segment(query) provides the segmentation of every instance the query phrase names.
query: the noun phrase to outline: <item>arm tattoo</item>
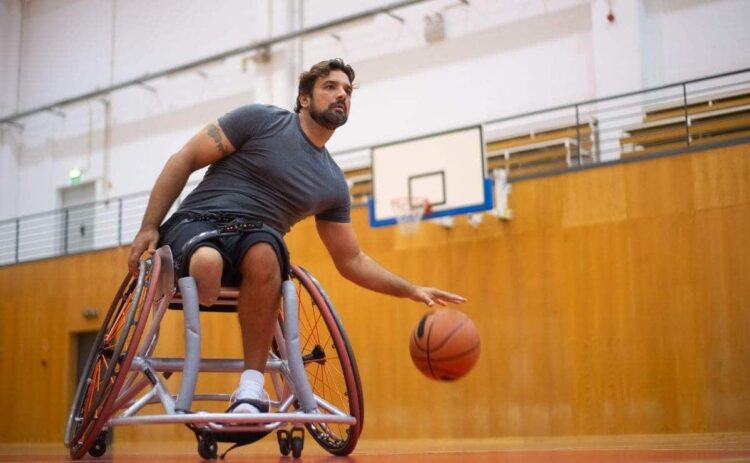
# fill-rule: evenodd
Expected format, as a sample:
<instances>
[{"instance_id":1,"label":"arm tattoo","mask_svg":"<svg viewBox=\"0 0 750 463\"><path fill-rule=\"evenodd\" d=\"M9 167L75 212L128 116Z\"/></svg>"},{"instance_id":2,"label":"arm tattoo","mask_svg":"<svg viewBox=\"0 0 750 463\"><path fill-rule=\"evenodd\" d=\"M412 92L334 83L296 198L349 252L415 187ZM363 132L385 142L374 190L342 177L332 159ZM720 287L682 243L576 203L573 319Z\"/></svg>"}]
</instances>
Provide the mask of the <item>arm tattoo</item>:
<instances>
[{"instance_id":1,"label":"arm tattoo","mask_svg":"<svg viewBox=\"0 0 750 463\"><path fill-rule=\"evenodd\" d=\"M222 143L221 139L221 135L218 127L214 124L209 124L207 127L207 132L209 136L213 139L216 145L218 151L222 156L226 156L229 152Z\"/></svg>"}]
</instances>

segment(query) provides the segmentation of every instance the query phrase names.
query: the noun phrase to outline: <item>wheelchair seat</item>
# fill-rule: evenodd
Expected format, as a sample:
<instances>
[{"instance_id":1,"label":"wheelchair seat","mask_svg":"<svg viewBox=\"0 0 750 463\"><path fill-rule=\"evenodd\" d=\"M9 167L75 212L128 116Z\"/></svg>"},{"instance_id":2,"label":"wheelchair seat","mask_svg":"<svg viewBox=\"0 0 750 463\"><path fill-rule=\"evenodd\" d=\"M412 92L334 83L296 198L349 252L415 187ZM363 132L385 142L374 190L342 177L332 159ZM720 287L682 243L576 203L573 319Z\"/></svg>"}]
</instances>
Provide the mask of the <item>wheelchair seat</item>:
<instances>
[{"instance_id":1,"label":"wheelchair seat","mask_svg":"<svg viewBox=\"0 0 750 463\"><path fill-rule=\"evenodd\" d=\"M199 310L202 312L220 312L224 313L229 312L237 312L237 299L239 295L239 288L235 287L222 287L217 300L212 306L199 305ZM167 309L174 310L183 310L183 305L182 294L178 291L176 291L169 304Z\"/></svg>"}]
</instances>

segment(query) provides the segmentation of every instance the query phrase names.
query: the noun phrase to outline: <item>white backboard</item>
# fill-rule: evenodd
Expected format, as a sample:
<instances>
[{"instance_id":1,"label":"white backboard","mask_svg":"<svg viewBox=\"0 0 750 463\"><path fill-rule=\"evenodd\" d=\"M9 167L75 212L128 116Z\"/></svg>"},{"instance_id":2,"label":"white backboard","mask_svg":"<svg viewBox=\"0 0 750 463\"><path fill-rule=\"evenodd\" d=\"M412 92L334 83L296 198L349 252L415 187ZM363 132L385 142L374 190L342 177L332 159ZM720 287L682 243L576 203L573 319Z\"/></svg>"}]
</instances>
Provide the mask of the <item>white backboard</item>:
<instances>
[{"instance_id":1,"label":"white backboard","mask_svg":"<svg viewBox=\"0 0 750 463\"><path fill-rule=\"evenodd\" d=\"M432 211L422 219L450 216L492 209L491 181L485 178L485 173L481 127L475 126L462 129L374 147L372 153L373 196L370 201L370 224L375 227L396 224L396 211L392 205L392 201L399 198L407 198L413 205L417 198L428 199Z\"/></svg>"}]
</instances>

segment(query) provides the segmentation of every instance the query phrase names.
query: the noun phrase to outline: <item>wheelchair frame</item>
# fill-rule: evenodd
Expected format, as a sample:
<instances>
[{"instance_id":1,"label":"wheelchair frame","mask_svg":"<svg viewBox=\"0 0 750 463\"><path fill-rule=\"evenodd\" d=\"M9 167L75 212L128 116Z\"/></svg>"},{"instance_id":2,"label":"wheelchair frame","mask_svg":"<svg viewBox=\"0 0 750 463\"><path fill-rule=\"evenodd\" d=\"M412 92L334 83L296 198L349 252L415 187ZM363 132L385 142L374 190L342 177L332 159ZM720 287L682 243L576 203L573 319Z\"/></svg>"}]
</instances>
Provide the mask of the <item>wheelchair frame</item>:
<instances>
[{"instance_id":1,"label":"wheelchair frame","mask_svg":"<svg viewBox=\"0 0 750 463\"><path fill-rule=\"evenodd\" d=\"M230 394L195 394L198 372L242 372L242 359L200 359L200 309L195 281L190 276L177 281L181 292L176 294L171 250L165 245L140 263L138 277L125 277L100 330L78 386L66 427L65 442L75 460L87 454L97 457L106 453L106 434L112 426L143 424L185 424L196 434L199 456L208 459L217 458L217 442L250 443L275 430L282 455L301 456L304 438L303 424L325 451L335 455L347 455L354 450L363 426L363 405L360 379L351 346L330 300L320 285L310 273L296 265L291 265L291 278L282 283L282 307L265 371L269 376L276 399L270 401L270 413L211 413L191 410L195 401L228 401ZM184 316L185 358L154 358L153 354L157 344L160 322L170 306L181 306ZM217 305L220 311L236 311L238 290L223 287ZM177 395L171 394L165 381L175 372L183 373ZM138 413L148 404L161 404L165 413L146 415Z\"/></svg>"}]
</instances>

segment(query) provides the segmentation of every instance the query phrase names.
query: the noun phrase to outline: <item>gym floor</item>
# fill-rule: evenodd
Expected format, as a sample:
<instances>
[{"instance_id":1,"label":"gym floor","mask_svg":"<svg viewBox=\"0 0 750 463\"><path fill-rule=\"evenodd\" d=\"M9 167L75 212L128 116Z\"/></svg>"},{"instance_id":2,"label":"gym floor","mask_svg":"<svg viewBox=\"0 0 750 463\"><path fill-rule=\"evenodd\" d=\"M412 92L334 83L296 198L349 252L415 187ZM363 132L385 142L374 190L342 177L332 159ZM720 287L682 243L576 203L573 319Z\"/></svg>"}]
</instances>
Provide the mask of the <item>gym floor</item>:
<instances>
[{"instance_id":1,"label":"gym floor","mask_svg":"<svg viewBox=\"0 0 750 463\"><path fill-rule=\"evenodd\" d=\"M725 463L750 462L750 433L730 434L703 434L672 436L627 436L579 438L553 438L445 440L417 441L407 440L377 441L362 441L354 453L347 457L337 457L327 454L310 439L306 440L306 446L299 461L309 463L424 463L429 462L448 463L491 462L514 463ZM111 449L102 457L71 460L63 446L50 445L0 446L0 462L44 462L55 463L81 461L144 463L148 462L173 463L201 462L194 445L188 443L148 444L141 445L122 444ZM226 458L231 463L250 463L293 462L292 457L280 457L274 440L267 438L257 443L233 450ZM227 448L222 445L220 453Z\"/></svg>"}]
</instances>

